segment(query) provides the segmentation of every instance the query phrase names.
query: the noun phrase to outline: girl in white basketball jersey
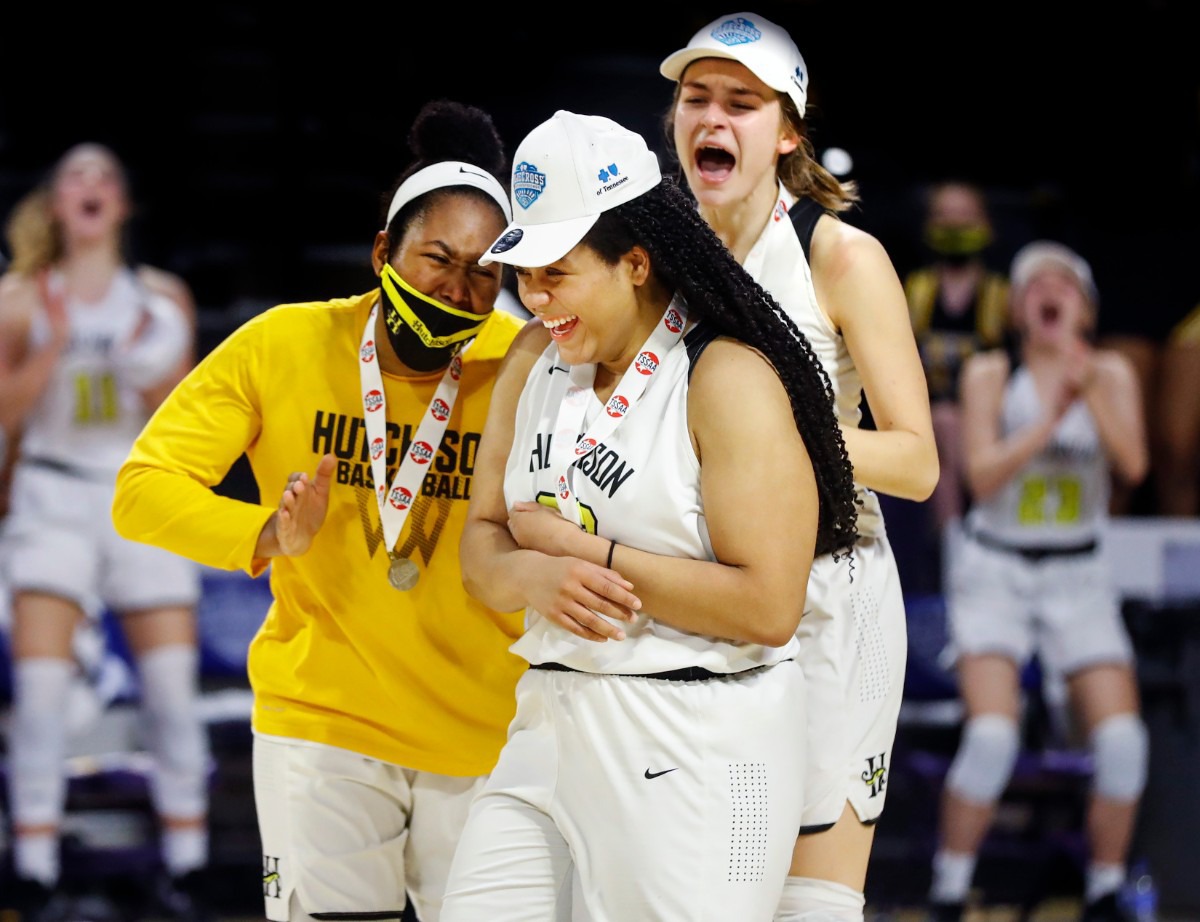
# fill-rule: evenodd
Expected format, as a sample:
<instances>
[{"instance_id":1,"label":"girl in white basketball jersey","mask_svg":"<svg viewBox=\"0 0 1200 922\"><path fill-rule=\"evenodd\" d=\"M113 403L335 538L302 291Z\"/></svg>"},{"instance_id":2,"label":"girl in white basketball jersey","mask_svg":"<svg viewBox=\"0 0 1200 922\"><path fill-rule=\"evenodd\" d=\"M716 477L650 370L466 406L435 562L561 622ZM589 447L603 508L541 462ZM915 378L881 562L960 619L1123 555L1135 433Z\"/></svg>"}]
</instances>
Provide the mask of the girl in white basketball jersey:
<instances>
[{"instance_id":1,"label":"girl in white basketball jersey","mask_svg":"<svg viewBox=\"0 0 1200 922\"><path fill-rule=\"evenodd\" d=\"M1094 757L1094 777L1086 824L1091 850L1086 879L1084 922L1126 919L1117 899L1147 768L1147 734L1140 717L1132 650L1098 545L1108 513L1111 476L1133 487L1146 475L1148 459L1139 388L1132 364L1119 352L1094 348L1088 340L1095 323L1096 293L1089 266L1077 253L1055 242L1037 241L1018 251L1010 269L1012 318L1020 343L1012 356L1002 349L979 353L964 366L962 384L965 472L973 503L964 522L965 538L951 559L947 597L950 632L965 715L961 744L946 778L930 899L936 922L960 921L979 849L1013 769L1019 748L1020 670L1035 652L1048 672L1065 677L1069 696Z\"/></svg>"},{"instance_id":2,"label":"girl in white basketball jersey","mask_svg":"<svg viewBox=\"0 0 1200 922\"><path fill-rule=\"evenodd\" d=\"M521 301L533 314L502 366L480 448L475 491L460 548L467 589L489 605L526 609L526 632L511 648L532 665L517 687L517 712L496 768L472 809L451 870L442 922L509 922L585 917L595 922L716 919L770 920L783 884L800 815L805 703L795 630L803 609L812 555L846 550L855 538L852 478L821 366L787 314L733 260L638 135L605 118L560 111L529 134L515 152L512 185L514 221L484 257L516 265Z\"/></svg>"},{"instance_id":3,"label":"girl in white basketball jersey","mask_svg":"<svg viewBox=\"0 0 1200 922\"><path fill-rule=\"evenodd\" d=\"M860 509L852 572L826 554L815 560L808 588L808 605L798 633L809 699L807 766L796 782L804 786L804 813L776 919L782 922L862 922L864 889L874 829L886 799L907 656L906 619L899 575L876 492L922 502L932 494L939 471L926 383L901 283L880 241L836 217L858 201L854 184L840 182L816 160L804 126L809 71L787 31L754 13L732 13L713 20L661 63L659 72L676 83L674 102L666 117L668 136L700 213L747 271L776 298L811 344L832 382L837 415L853 467ZM862 395L866 395L875 427L860 428Z\"/></svg>"},{"instance_id":4,"label":"girl in white basketball jersey","mask_svg":"<svg viewBox=\"0 0 1200 922\"><path fill-rule=\"evenodd\" d=\"M0 282L0 417L12 424L19 444L5 534L7 580L12 592L14 700L9 741L9 796L14 827L13 860L17 880L0 905L14 904L31 919L54 910L52 896L60 880L58 830L65 798L66 700L75 669L72 640L86 613L103 604L121 615L121 626L138 663L147 742L158 762L151 789L161 828L165 875L159 893L169 903L162 911L191 918L199 912L200 874L207 860L207 735L196 708L197 650L194 614L200 575L191 561L117 536L110 514L115 475L146 419L192 363L195 312L190 292L180 278L157 269L131 267L122 244L131 206L124 170L112 150L89 142L64 153L46 182L18 203L6 227L13 262Z\"/></svg>"}]
</instances>

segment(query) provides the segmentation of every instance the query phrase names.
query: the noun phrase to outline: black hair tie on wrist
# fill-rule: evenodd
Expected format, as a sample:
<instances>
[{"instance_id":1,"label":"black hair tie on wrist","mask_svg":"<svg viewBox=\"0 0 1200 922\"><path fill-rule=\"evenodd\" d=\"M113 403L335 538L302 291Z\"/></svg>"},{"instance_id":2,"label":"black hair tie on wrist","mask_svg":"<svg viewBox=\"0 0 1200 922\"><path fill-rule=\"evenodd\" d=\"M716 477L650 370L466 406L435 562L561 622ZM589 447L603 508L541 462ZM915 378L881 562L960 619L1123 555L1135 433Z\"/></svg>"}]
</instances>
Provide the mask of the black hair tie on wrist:
<instances>
[{"instance_id":1,"label":"black hair tie on wrist","mask_svg":"<svg viewBox=\"0 0 1200 922\"><path fill-rule=\"evenodd\" d=\"M610 569L612 568L613 556L615 548L617 543L614 539L610 539L611 541L606 561L606 567Z\"/></svg>"}]
</instances>

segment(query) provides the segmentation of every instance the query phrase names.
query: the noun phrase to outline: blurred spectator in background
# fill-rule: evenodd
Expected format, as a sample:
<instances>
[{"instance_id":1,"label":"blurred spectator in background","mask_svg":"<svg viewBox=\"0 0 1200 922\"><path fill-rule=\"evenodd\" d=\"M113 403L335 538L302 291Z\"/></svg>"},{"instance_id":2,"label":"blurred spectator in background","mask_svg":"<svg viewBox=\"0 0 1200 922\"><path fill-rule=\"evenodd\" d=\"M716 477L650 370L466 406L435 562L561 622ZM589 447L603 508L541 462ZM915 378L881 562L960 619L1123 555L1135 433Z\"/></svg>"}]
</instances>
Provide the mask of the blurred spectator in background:
<instances>
[{"instance_id":1,"label":"blurred spectator in background","mask_svg":"<svg viewBox=\"0 0 1200 922\"><path fill-rule=\"evenodd\" d=\"M1007 311L1008 284L1005 275L989 267L985 257L993 243L994 231L985 193L977 184L961 180L944 180L927 189L925 221L921 237L929 262L905 274L904 284L911 320L927 379L941 474L929 504L938 533L950 522L960 519L965 507L958 394L960 375L964 361L975 352L1000 346L1004 341Z\"/></svg>"},{"instance_id":2,"label":"blurred spectator in background","mask_svg":"<svg viewBox=\"0 0 1200 922\"><path fill-rule=\"evenodd\" d=\"M1118 897L1147 770L1148 736L1141 718L1132 647L1099 547L1108 514L1111 477L1136 485L1147 473L1148 459L1137 376L1123 354L1093 347L1097 297L1091 269L1077 253L1055 242L1037 241L1019 250L1011 266L1012 322L1018 341L1012 350L992 349L967 359L962 377L965 480L973 497L960 544L951 555L947 593L948 624L965 716L960 746L946 777L930 898L934 918L941 922L960 921L979 851L1014 768L1020 744L1020 672L1035 654L1046 672L1061 675L1094 759L1093 783L1086 821L1090 849L1083 922L1124 919Z\"/></svg>"},{"instance_id":3,"label":"blurred spectator in background","mask_svg":"<svg viewBox=\"0 0 1200 922\"><path fill-rule=\"evenodd\" d=\"M1149 421L1152 440L1152 463L1155 492L1155 512L1160 515L1194 517L1200 515L1200 303L1187 316L1172 328L1159 357L1157 387Z\"/></svg>"},{"instance_id":4,"label":"blurred spectator in background","mask_svg":"<svg viewBox=\"0 0 1200 922\"><path fill-rule=\"evenodd\" d=\"M473 796L493 768L515 708L515 686L525 663L507 650L522 630L522 614L488 609L465 593L457 542L467 514L478 445L498 366L524 322L495 306L503 287L502 266L477 263L510 219L505 148L488 113L446 99L423 106L407 136L415 158L384 199L364 275L377 284L348 298L274 306L237 328L184 379L141 433L118 477L113 513L120 533L180 552L210 566L260 576L269 569L273 601L249 648L248 667L253 693L253 788L262 848L264 914L272 921L398 919L406 909L426 922L439 919L446 874ZM226 498L213 490L245 453L262 503Z\"/></svg>"},{"instance_id":5,"label":"blurred spectator in background","mask_svg":"<svg viewBox=\"0 0 1200 922\"><path fill-rule=\"evenodd\" d=\"M97 600L120 615L121 628L138 665L146 741L157 760L150 791L160 824L164 876L155 891L162 913L191 920L204 914L201 874L207 860L208 740L196 706L198 661L194 608L200 587L198 568L181 557L118 537L110 515L115 475L146 419L194 361L195 310L189 287L175 275L130 261L124 236L132 214L128 177L113 150L88 142L66 151L45 182L19 202L5 227L12 263L0 283L0 421L19 443L4 534L8 584L12 592L13 703L8 745L9 799L12 817L14 886L6 889L0 904L18 909L25 919L51 919L70 910L60 886L59 830L64 813L68 699L76 667L74 643L78 629L97 613Z\"/></svg>"}]
</instances>

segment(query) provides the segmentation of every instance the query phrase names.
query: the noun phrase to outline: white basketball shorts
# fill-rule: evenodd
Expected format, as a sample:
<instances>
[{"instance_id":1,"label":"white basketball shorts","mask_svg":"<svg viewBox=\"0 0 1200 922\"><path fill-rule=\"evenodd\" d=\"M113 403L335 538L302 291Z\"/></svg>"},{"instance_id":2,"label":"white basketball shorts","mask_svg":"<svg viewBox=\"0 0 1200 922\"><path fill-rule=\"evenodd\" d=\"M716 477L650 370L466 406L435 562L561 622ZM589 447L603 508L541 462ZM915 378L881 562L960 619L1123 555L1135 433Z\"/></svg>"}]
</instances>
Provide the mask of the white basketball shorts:
<instances>
[{"instance_id":1,"label":"white basketball shorts","mask_svg":"<svg viewBox=\"0 0 1200 922\"><path fill-rule=\"evenodd\" d=\"M263 854L263 890L266 918L272 922L299 922L326 917L348 920L399 919L410 895L422 922L438 922L452 855L467 816L470 801L484 781L481 777L451 777L407 769L335 747L256 733L253 743L254 793Z\"/></svg>"},{"instance_id":2,"label":"white basketball shorts","mask_svg":"<svg viewBox=\"0 0 1200 922\"><path fill-rule=\"evenodd\" d=\"M837 822L848 801L863 824L877 821L884 807L903 692L907 653L907 622L898 568L888 538L884 535L860 538L850 560L826 555L815 559L808 584L805 610L797 634L801 644L800 660L807 688L807 763L804 778L804 814L801 832L820 832Z\"/></svg>"}]
</instances>

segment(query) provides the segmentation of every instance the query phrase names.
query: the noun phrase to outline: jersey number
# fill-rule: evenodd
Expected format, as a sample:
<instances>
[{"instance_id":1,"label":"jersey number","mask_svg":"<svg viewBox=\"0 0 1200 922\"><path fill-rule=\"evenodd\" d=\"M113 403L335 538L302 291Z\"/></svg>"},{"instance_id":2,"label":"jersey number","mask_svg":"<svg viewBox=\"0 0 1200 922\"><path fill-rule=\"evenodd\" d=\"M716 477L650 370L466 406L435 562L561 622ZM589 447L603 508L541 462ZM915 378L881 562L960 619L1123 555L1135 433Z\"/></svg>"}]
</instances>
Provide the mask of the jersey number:
<instances>
[{"instance_id":1,"label":"jersey number","mask_svg":"<svg viewBox=\"0 0 1200 922\"><path fill-rule=\"evenodd\" d=\"M74 422L79 425L89 425L113 422L118 416L118 395L115 377L111 372L101 372L96 374L80 373L75 376L75 399Z\"/></svg>"},{"instance_id":2,"label":"jersey number","mask_svg":"<svg viewBox=\"0 0 1200 922\"><path fill-rule=\"evenodd\" d=\"M593 509L587 504L579 502L578 507L581 520L581 528L589 534L597 534L596 521ZM543 492L538 493L536 498L538 502L551 508L558 510L557 497L551 492Z\"/></svg>"},{"instance_id":3,"label":"jersey number","mask_svg":"<svg viewBox=\"0 0 1200 922\"><path fill-rule=\"evenodd\" d=\"M1080 519L1082 490L1080 481L1073 477L1034 477L1023 481L1017 515L1021 525L1036 525L1052 522L1058 524L1073 524Z\"/></svg>"}]
</instances>

